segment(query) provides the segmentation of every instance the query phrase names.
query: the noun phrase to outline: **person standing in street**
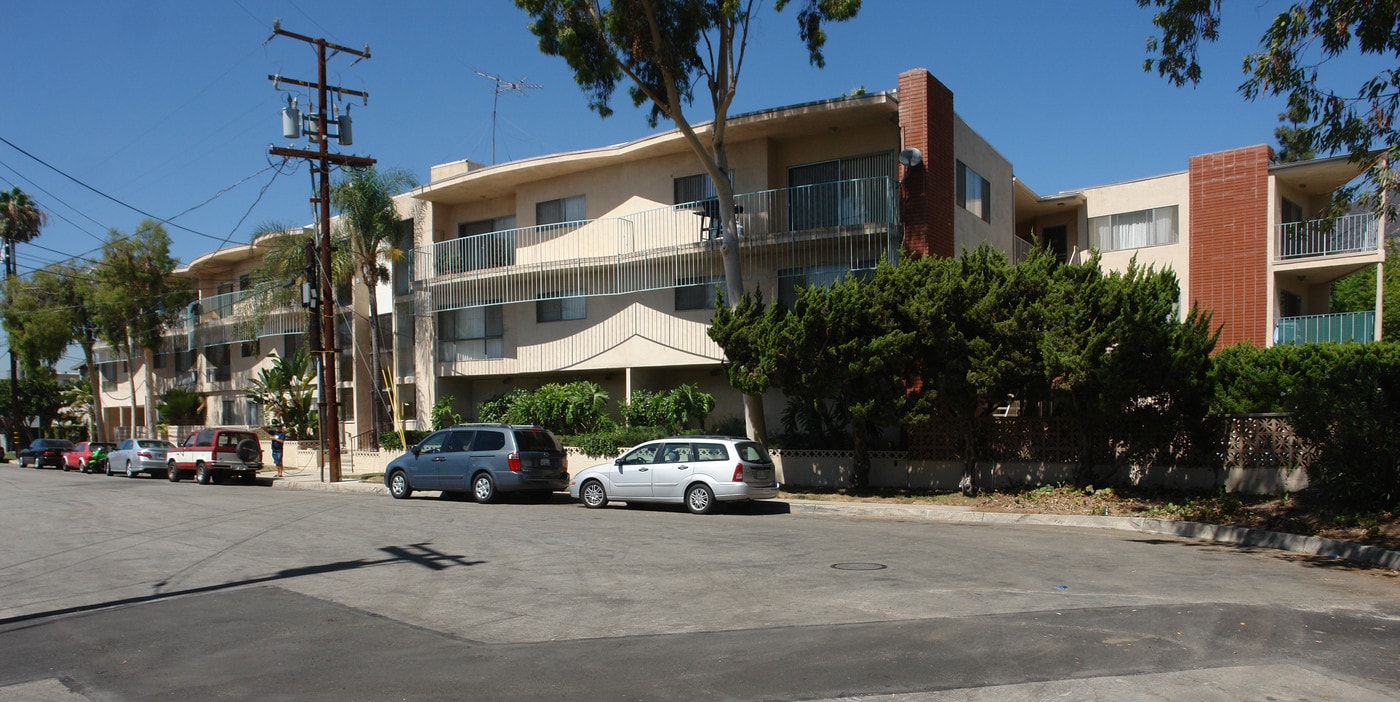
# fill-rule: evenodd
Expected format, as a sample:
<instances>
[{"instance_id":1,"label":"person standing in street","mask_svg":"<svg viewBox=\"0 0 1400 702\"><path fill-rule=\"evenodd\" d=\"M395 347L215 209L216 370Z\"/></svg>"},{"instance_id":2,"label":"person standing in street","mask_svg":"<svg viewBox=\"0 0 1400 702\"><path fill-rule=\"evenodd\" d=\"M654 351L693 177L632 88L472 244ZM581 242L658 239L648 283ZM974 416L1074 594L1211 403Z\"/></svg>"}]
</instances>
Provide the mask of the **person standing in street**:
<instances>
[{"instance_id":1,"label":"person standing in street","mask_svg":"<svg viewBox=\"0 0 1400 702\"><path fill-rule=\"evenodd\" d=\"M271 443L271 451L273 460L276 470L276 477L281 478L284 470L283 463L283 451L285 438L285 434L282 429L279 422L274 422L269 432Z\"/></svg>"}]
</instances>

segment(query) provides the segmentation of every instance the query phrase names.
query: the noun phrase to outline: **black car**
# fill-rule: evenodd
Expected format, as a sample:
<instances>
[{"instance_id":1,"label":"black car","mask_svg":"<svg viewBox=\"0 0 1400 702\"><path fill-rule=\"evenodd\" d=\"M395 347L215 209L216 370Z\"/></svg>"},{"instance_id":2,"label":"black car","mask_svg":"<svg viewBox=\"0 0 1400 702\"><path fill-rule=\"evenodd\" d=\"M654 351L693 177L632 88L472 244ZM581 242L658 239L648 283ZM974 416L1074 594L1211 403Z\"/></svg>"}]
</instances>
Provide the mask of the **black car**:
<instances>
[{"instance_id":1,"label":"black car","mask_svg":"<svg viewBox=\"0 0 1400 702\"><path fill-rule=\"evenodd\" d=\"M50 466L55 468L66 469L64 454L74 449L74 444L68 440L47 438L35 439L30 445L18 451L18 460L21 468L32 464L35 468Z\"/></svg>"}]
</instances>

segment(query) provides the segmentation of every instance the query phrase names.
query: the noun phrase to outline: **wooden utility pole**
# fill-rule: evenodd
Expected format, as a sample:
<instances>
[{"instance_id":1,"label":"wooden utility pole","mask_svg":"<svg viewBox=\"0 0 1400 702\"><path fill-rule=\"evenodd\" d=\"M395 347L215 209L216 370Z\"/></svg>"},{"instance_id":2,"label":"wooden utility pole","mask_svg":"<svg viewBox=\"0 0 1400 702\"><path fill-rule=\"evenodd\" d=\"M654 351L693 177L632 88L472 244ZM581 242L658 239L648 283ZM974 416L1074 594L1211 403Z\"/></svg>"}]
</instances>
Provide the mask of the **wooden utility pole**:
<instances>
[{"instance_id":1,"label":"wooden utility pole","mask_svg":"<svg viewBox=\"0 0 1400 702\"><path fill-rule=\"evenodd\" d=\"M336 136L344 144L348 144L343 127L338 135L331 135L328 128L333 120L327 109L329 93L333 91L340 95L350 95L367 99L367 93L326 85L327 49L368 59L370 54L367 44L362 51L330 43L323 38L314 38L282 30L279 21L274 24L274 36L283 36L311 44L317 48L317 81L313 84L276 75L268 76L276 84L285 83L315 89L317 94L316 114L307 134L318 146L316 151L274 147L269 150L272 155L305 159L314 163L319 179L318 195L310 201L319 204L318 240L320 295L319 299L320 347L311 349L319 358L321 375L320 412L320 426L329 460L329 482L339 482L341 478L339 390L336 378L337 347L336 308L331 268L330 168L332 164L355 167L369 167L376 162L370 158L329 153L329 138Z\"/></svg>"}]
</instances>

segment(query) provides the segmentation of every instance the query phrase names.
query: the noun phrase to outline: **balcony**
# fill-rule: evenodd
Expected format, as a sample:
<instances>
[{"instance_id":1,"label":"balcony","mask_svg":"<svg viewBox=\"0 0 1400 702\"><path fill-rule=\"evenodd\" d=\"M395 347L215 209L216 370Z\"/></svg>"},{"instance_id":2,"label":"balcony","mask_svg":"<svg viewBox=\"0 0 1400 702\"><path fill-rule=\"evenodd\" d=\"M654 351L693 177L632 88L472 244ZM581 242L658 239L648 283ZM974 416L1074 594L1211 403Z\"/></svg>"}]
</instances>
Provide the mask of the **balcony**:
<instances>
[{"instance_id":1,"label":"balcony","mask_svg":"<svg viewBox=\"0 0 1400 702\"><path fill-rule=\"evenodd\" d=\"M1289 317L1280 318L1275 330L1275 344L1297 344L1327 342L1369 342L1375 340L1375 311L1370 311Z\"/></svg>"},{"instance_id":2,"label":"balcony","mask_svg":"<svg viewBox=\"0 0 1400 702\"><path fill-rule=\"evenodd\" d=\"M1278 228L1276 259L1282 261L1291 261L1303 258L1374 252L1378 250L1379 227L1377 219L1372 214L1356 214L1340 217L1335 220L1314 220L1281 224Z\"/></svg>"},{"instance_id":3,"label":"balcony","mask_svg":"<svg viewBox=\"0 0 1400 702\"><path fill-rule=\"evenodd\" d=\"M564 295L575 296L613 295L675 288L682 281L704 280L721 274L718 205L714 199L671 206L652 208L621 216L500 231L435 243L414 252L413 269L427 274L418 284L429 293L430 313L483 305L536 301ZM867 267L886 254L896 222L896 191L891 178L868 178L736 195L735 202L740 234L742 272L746 282L776 278L783 271L819 266Z\"/></svg>"},{"instance_id":4,"label":"balcony","mask_svg":"<svg viewBox=\"0 0 1400 702\"><path fill-rule=\"evenodd\" d=\"M177 333L186 334L193 328L192 343L199 346L250 341L255 337L275 336L304 333L307 311L298 305L281 304L274 301L259 288L203 297L192 325L187 321L165 331L167 336Z\"/></svg>"}]
</instances>

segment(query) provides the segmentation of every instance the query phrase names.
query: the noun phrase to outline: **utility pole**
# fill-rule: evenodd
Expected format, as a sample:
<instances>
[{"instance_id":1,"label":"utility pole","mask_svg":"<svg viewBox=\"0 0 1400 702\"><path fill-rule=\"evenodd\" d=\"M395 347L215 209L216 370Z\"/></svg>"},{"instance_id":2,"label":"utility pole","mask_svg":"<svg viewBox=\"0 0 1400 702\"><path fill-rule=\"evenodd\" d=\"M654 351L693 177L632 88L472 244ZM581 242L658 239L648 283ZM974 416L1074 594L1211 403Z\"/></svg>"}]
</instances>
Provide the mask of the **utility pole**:
<instances>
[{"instance_id":1,"label":"utility pole","mask_svg":"<svg viewBox=\"0 0 1400 702\"><path fill-rule=\"evenodd\" d=\"M316 113L307 117L307 135L318 147L317 151L272 147L269 151L272 155L306 159L314 163L319 179L319 194L310 201L319 204L319 284L320 348L311 349L319 358L321 372L320 425L329 459L329 482L339 482L341 478L339 391L336 379L337 343L336 307L331 269L330 165L369 167L375 163L375 159L329 153L329 138L335 136L342 145L351 145L348 109L343 117L327 114L329 92L368 99L367 93L326 85L327 49L360 57L356 61L370 57L368 44L362 51L330 43L323 38L314 38L282 30L279 20L274 23L273 36L283 36L312 44L317 50L317 81L313 83L272 75L267 77L277 85L284 83L315 89L317 93ZM283 110L284 137L299 138L301 117L295 106L295 100L289 97L289 107ZM329 134L329 126L333 121L338 125L338 135Z\"/></svg>"}]
</instances>

